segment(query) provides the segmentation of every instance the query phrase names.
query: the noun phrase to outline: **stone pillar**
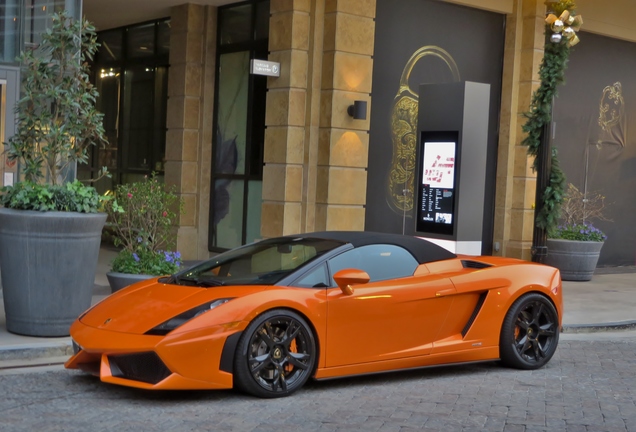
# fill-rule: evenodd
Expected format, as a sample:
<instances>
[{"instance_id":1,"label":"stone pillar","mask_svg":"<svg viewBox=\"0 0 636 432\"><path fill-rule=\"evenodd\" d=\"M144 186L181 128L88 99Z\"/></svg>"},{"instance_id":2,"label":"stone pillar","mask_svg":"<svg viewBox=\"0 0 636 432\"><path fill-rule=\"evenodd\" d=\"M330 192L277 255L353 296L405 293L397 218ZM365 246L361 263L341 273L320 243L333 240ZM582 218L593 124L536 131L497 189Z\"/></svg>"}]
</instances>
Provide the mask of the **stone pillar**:
<instances>
[{"instance_id":1,"label":"stone pillar","mask_svg":"<svg viewBox=\"0 0 636 432\"><path fill-rule=\"evenodd\" d=\"M529 110L533 92L540 84L538 72L543 56L545 6L543 0L515 0L513 12L507 16L505 45L498 161L494 243L500 245L499 251L495 250L493 254L530 260L534 221L534 214L536 175L532 170L533 160L527 156L527 147L520 145L525 135L521 129L525 121L523 114Z\"/></svg>"},{"instance_id":2,"label":"stone pillar","mask_svg":"<svg viewBox=\"0 0 636 432\"><path fill-rule=\"evenodd\" d=\"M268 87L263 184L263 204L261 234L266 237L323 230L363 230L366 189L372 60L374 41L375 0L272 0L270 26L270 60L281 62L281 77L268 79ZM347 113L347 109L356 100L368 101L367 120L353 120Z\"/></svg>"},{"instance_id":3,"label":"stone pillar","mask_svg":"<svg viewBox=\"0 0 636 432\"><path fill-rule=\"evenodd\" d=\"M272 0L270 4L271 13L269 42L270 60L281 62L281 77L268 79L268 92L267 96L263 180L263 196L261 232L262 237L272 237L289 234L300 233L302 224L303 178L305 168L304 153L306 128L308 81L311 75L308 69L310 30L310 0Z\"/></svg>"},{"instance_id":4,"label":"stone pillar","mask_svg":"<svg viewBox=\"0 0 636 432\"><path fill-rule=\"evenodd\" d=\"M332 0L326 2L325 14L324 49L317 181L315 230L364 230L366 195L370 115L375 23L375 0ZM366 120L356 120L348 115L347 108L357 100L368 102Z\"/></svg>"},{"instance_id":5,"label":"stone pillar","mask_svg":"<svg viewBox=\"0 0 636 432\"><path fill-rule=\"evenodd\" d=\"M210 168L212 137L212 109L214 98L214 73L216 42L216 8L190 4L172 7L171 20L171 38L167 117L165 179L167 186L176 185L178 193L183 202L183 211L178 213L177 230L177 248L185 259L201 259L208 258L207 241L209 210Z\"/></svg>"}]
</instances>

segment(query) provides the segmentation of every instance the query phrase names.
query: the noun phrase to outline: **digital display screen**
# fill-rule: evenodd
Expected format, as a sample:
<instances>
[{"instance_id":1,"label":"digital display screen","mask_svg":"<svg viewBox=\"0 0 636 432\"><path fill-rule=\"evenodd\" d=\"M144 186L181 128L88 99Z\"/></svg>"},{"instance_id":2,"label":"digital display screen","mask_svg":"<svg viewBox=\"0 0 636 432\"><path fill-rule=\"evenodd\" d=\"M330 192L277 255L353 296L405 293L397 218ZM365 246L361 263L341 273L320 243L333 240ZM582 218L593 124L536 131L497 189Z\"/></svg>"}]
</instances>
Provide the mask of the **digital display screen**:
<instances>
[{"instance_id":1,"label":"digital display screen","mask_svg":"<svg viewBox=\"0 0 636 432\"><path fill-rule=\"evenodd\" d=\"M458 132L422 132L419 155L420 157L418 183L417 217L416 230L422 232L449 235L454 235L458 150Z\"/></svg>"}]
</instances>

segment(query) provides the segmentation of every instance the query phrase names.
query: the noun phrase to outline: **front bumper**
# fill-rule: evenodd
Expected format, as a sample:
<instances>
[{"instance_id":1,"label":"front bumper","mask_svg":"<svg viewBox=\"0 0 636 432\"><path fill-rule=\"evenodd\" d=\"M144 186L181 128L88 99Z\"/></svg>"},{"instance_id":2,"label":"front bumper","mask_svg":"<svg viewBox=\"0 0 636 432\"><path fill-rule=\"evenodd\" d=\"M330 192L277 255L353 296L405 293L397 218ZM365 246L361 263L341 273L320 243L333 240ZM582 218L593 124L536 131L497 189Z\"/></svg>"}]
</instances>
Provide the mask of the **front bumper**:
<instances>
[{"instance_id":1,"label":"front bumper","mask_svg":"<svg viewBox=\"0 0 636 432\"><path fill-rule=\"evenodd\" d=\"M90 327L77 320L71 328L75 354L65 363L65 367L71 369L80 369L100 377L100 381L127 386L148 389L229 389L233 386L232 373L220 370L222 354L228 337L243 330L243 323L228 326L224 325L172 335L160 336L138 335L121 333Z\"/></svg>"}]
</instances>

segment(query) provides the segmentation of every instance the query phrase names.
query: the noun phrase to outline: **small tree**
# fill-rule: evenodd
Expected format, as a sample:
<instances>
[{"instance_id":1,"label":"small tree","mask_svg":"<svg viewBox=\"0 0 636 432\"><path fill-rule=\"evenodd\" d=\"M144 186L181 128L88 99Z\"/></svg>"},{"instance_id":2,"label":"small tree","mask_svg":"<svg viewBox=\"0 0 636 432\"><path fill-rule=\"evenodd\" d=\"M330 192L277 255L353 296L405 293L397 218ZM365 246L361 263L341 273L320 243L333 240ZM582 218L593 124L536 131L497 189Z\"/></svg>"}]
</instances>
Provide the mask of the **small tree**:
<instances>
[{"instance_id":1,"label":"small tree","mask_svg":"<svg viewBox=\"0 0 636 432\"><path fill-rule=\"evenodd\" d=\"M46 31L39 46L22 52L19 59L23 67L22 96L16 107L17 121L17 133L5 143L8 160L19 160L26 180L36 183L48 183L55 185L64 182L70 167L88 161L88 146L106 142L101 114L94 108L98 92L90 81L87 61L92 59L98 46L94 27L86 20L79 21L71 18L66 11L52 16L52 27Z\"/></svg>"}]
</instances>

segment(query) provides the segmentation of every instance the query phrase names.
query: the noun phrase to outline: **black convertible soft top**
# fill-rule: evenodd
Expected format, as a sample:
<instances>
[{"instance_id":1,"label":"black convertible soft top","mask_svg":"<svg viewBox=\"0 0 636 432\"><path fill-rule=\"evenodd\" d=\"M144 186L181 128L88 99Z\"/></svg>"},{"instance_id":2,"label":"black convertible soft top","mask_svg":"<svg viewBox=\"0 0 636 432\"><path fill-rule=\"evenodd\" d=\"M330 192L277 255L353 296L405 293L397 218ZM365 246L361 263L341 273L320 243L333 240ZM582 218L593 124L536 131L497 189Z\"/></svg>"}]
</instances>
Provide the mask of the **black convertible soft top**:
<instances>
[{"instance_id":1,"label":"black convertible soft top","mask_svg":"<svg viewBox=\"0 0 636 432\"><path fill-rule=\"evenodd\" d=\"M456 258L456 255L441 247L424 239L411 236L385 233L352 231L325 231L296 235L293 237L330 239L349 243L356 247L373 244L389 244L399 246L409 251L420 264L449 259Z\"/></svg>"}]
</instances>

